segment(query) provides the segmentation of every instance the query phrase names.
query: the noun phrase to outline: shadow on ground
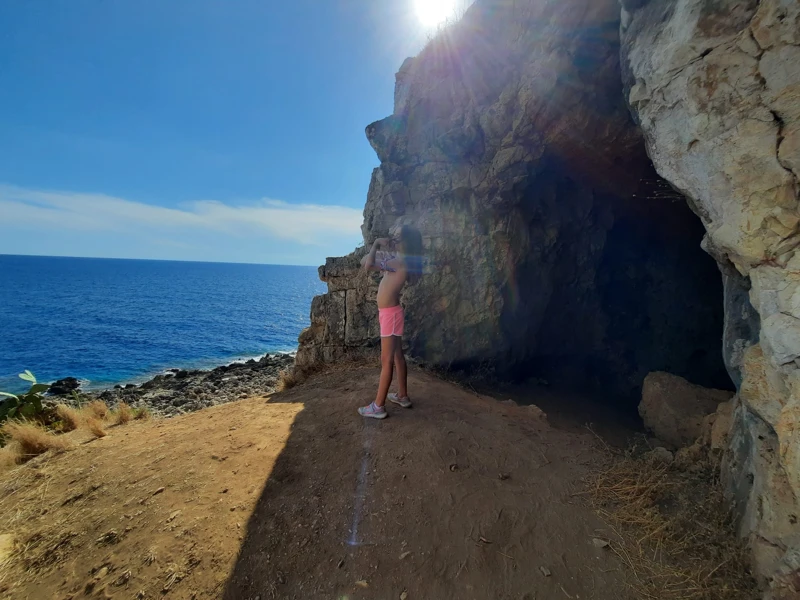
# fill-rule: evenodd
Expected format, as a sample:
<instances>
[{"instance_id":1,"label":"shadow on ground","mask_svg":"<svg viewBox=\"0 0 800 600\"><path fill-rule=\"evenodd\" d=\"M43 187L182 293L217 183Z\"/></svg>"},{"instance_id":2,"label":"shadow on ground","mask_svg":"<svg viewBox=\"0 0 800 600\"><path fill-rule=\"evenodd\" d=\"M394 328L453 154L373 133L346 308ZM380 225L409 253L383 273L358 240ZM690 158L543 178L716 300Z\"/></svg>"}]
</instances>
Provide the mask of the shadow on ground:
<instances>
[{"instance_id":1,"label":"shadow on ground","mask_svg":"<svg viewBox=\"0 0 800 600\"><path fill-rule=\"evenodd\" d=\"M371 399L379 371L364 367L317 376L302 386L273 396L269 403L303 403L289 435L249 519L241 548L223 595L226 600L344 598L598 598L627 598L623 572L613 554L592 544L592 537L604 535L603 525L582 502L582 479L605 460L599 442L590 432L572 432L551 428L536 409L487 399L420 372L411 373L414 409L390 408L390 419L364 422L354 410Z\"/></svg>"}]
</instances>

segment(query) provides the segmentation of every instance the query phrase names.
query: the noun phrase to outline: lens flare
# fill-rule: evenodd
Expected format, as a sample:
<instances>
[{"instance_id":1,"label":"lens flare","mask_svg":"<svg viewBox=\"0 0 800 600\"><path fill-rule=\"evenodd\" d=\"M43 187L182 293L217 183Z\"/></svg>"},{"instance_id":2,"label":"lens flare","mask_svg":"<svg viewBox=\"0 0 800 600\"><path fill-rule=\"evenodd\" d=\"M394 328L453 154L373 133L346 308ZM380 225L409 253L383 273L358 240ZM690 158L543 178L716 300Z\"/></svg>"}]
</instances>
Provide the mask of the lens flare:
<instances>
[{"instance_id":1,"label":"lens flare","mask_svg":"<svg viewBox=\"0 0 800 600\"><path fill-rule=\"evenodd\" d=\"M415 0L415 10L418 18L424 27L435 27L448 19L454 17L456 5L456 0Z\"/></svg>"}]
</instances>

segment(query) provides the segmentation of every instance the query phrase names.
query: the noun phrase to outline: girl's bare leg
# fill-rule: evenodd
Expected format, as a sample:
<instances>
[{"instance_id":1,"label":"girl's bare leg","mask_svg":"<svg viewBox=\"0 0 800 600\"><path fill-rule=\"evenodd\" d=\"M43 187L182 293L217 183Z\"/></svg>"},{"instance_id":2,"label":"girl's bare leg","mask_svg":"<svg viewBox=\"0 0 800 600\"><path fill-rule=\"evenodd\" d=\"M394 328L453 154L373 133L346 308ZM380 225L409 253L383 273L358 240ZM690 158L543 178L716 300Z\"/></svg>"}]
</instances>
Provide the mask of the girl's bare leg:
<instances>
[{"instance_id":1,"label":"girl's bare leg","mask_svg":"<svg viewBox=\"0 0 800 600\"><path fill-rule=\"evenodd\" d=\"M408 397L407 380L407 366L402 347L402 338L392 336L396 341L394 351L394 366L396 370L398 378L398 397L403 398Z\"/></svg>"},{"instance_id":2,"label":"girl's bare leg","mask_svg":"<svg viewBox=\"0 0 800 600\"><path fill-rule=\"evenodd\" d=\"M393 375L393 364L395 356L395 348L396 340L400 339L395 336L381 337L381 372L379 385L375 401L375 405L379 407L383 407L390 387Z\"/></svg>"}]
</instances>

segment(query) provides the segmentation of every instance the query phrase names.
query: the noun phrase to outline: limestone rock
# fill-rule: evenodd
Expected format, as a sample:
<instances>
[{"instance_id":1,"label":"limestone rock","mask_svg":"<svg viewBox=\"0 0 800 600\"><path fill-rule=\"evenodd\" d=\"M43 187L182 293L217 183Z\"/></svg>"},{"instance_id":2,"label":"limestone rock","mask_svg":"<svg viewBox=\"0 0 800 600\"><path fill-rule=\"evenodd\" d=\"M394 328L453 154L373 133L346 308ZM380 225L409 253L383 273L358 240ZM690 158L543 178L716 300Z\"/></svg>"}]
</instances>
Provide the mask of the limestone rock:
<instances>
[{"instance_id":1,"label":"limestone rock","mask_svg":"<svg viewBox=\"0 0 800 600\"><path fill-rule=\"evenodd\" d=\"M725 364L731 379L737 388L741 385L742 377L741 373L745 350L757 342L760 328L760 319L758 313L751 304L749 298L750 282L749 278L742 276L733 266L726 262L722 266L724 294L723 300L724 308L724 324L722 350Z\"/></svg>"},{"instance_id":2,"label":"limestone rock","mask_svg":"<svg viewBox=\"0 0 800 600\"><path fill-rule=\"evenodd\" d=\"M719 404L716 411L703 418L702 434L698 442L709 450L715 451L715 456L726 450L728 446L729 433L732 425L732 417L734 405L734 399Z\"/></svg>"},{"instance_id":3,"label":"limestone rock","mask_svg":"<svg viewBox=\"0 0 800 600\"><path fill-rule=\"evenodd\" d=\"M726 283L726 331L723 350L733 377L740 389L722 473L739 515L742 535L749 537L759 575L770 579L784 553L800 547L795 524L800 507L800 461L797 457L796 401L800 362L800 184L798 167L800 156L800 4L795 0L666 0L646 3L630 11L622 36L622 73L629 105L645 136L648 151L659 173L685 194L708 231L704 245L722 264L732 263L738 273L750 281ZM758 315L752 315L741 293L749 286L749 303Z\"/></svg>"},{"instance_id":4,"label":"limestone rock","mask_svg":"<svg viewBox=\"0 0 800 600\"><path fill-rule=\"evenodd\" d=\"M721 451L727 449L729 434L732 424L734 404L732 400L720 404L716 412L711 426L709 443L710 449Z\"/></svg>"},{"instance_id":5,"label":"limestone rock","mask_svg":"<svg viewBox=\"0 0 800 600\"><path fill-rule=\"evenodd\" d=\"M535 418L545 421L547 420L547 415L542 409L535 405L531 404L526 407L527 411Z\"/></svg>"},{"instance_id":6,"label":"limestone rock","mask_svg":"<svg viewBox=\"0 0 800 600\"><path fill-rule=\"evenodd\" d=\"M734 410L729 450L724 457L722 468L723 483L729 491L742 536L749 539L755 563L755 572L764 580L770 579L780 564L783 554L800 546L800 528L797 517L797 498L781 464L778 439L772 428L743 402L738 402Z\"/></svg>"},{"instance_id":7,"label":"limestone rock","mask_svg":"<svg viewBox=\"0 0 800 600\"><path fill-rule=\"evenodd\" d=\"M674 463L680 468L686 470L691 470L707 456L707 450L699 441L689 446L678 449L674 455Z\"/></svg>"},{"instance_id":8,"label":"limestone rock","mask_svg":"<svg viewBox=\"0 0 800 600\"><path fill-rule=\"evenodd\" d=\"M761 345L758 344L749 348L744 354L743 367L744 378L739 393L741 399L748 407L752 411L771 426L776 426L787 399L788 393L780 375L771 369L769 361Z\"/></svg>"},{"instance_id":9,"label":"limestone rock","mask_svg":"<svg viewBox=\"0 0 800 600\"><path fill-rule=\"evenodd\" d=\"M665 372L655 372L647 375L644 381L639 412L648 430L652 431L657 437L678 448L690 445L703 435L703 418L714 413L720 404L730 399L732 392L710 389L692 384L680 377Z\"/></svg>"},{"instance_id":10,"label":"limestone rock","mask_svg":"<svg viewBox=\"0 0 800 600\"><path fill-rule=\"evenodd\" d=\"M800 550L796 549L791 549L785 553L780 562L776 573L770 582L770 600L794 600L800 596Z\"/></svg>"},{"instance_id":11,"label":"limestone rock","mask_svg":"<svg viewBox=\"0 0 800 600\"><path fill-rule=\"evenodd\" d=\"M644 454L644 459L657 464L671 464L674 460L674 456L672 452L663 447L657 447L652 450Z\"/></svg>"},{"instance_id":12,"label":"limestone rock","mask_svg":"<svg viewBox=\"0 0 800 600\"><path fill-rule=\"evenodd\" d=\"M407 289L403 299L409 353L427 364L464 369L489 364L505 377L544 376L555 384L579 382L630 402L638 402L642 380L649 371L667 369L713 387L727 379L719 354L721 277L713 262L698 247L703 231L694 214L653 172L621 92L619 62L619 6L616 0L478 0L461 21L430 42L418 56L405 61L396 75L394 114L367 126L365 135L382 163L373 171L361 226L366 248L397 222L411 222L423 233L426 270L421 282ZM364 247L347 257L329 259L319 272L329 289L326 299L313 302L310 328L300 338L298 366L372 351L377 343L374 301L377 278L358 272Z\"/></svg>"}]
</instances>

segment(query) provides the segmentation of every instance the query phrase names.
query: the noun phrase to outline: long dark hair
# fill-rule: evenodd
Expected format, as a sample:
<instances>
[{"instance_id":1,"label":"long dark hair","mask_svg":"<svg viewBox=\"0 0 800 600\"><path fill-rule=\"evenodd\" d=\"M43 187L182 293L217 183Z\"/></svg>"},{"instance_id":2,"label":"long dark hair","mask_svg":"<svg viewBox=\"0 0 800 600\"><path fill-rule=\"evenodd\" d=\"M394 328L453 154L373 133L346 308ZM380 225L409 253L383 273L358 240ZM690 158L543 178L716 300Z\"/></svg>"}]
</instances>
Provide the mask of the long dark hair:
<instances>
[{"instance_id":1,"label":"long dark hair","mask_svg":"<svg viewBox=\"0 0 800 600\"><path fill-rule=\"evenodd\" d=\"M419 230L412 226L407 224L401 226L399 236L403 249L407 273L407 281L412 284L418 282L423 272L423 253L422 236Z\"/></svg>"}]
</instances>

